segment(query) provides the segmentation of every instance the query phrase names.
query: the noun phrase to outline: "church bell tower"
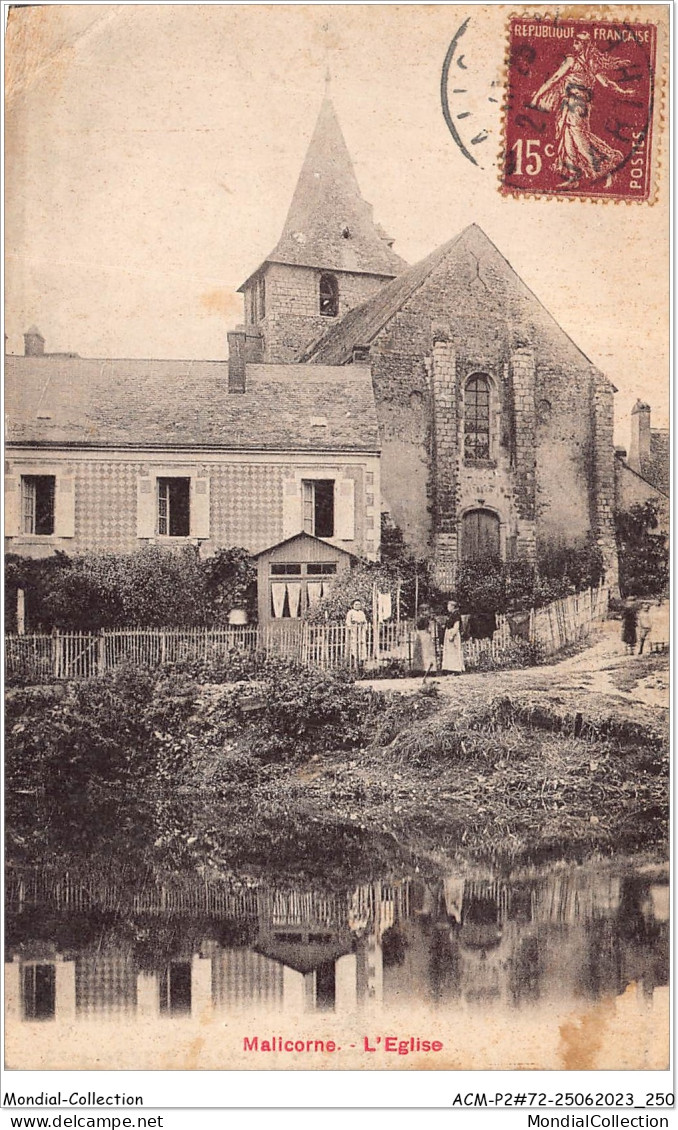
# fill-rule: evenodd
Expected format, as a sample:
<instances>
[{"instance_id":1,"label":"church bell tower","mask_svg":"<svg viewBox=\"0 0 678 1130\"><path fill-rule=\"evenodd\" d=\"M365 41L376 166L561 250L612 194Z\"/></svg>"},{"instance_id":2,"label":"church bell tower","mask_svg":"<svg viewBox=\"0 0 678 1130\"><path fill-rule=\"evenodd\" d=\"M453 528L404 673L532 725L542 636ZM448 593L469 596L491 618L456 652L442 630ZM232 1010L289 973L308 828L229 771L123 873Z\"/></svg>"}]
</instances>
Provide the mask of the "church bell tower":
<instances>
[{"instance_id":1,"label":"church bell tower","mask_svg":"<svg viewBox=\"0 0 678 1130\"><path fill-rule=\"evenodd\" d=\"M340 318L373 294L380 286L402 272L408 266L392 249L393 242L373 219L372 207L362 198L353 166L332 102L326 92L281 236L273 251L239 289L244 293L246 331L261 340L263 362L292 362Z\"/></svg>"}]
</instances>

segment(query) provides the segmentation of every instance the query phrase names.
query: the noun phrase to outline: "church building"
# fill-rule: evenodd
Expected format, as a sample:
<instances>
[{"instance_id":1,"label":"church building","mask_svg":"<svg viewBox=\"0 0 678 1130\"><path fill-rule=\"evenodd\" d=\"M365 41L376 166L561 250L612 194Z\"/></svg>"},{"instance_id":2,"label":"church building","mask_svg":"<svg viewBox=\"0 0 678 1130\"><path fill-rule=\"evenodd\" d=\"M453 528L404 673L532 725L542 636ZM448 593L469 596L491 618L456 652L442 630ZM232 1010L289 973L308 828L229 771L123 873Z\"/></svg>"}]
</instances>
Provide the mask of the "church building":
<instances>
[{"instance_id":1,"label":"church building","mask_svg":"<svg viewBox=\"0 0 678 1130\"><path fill-rule=\"evenodd\" d=\"M392 251L393 242L373 219L370 206L362 199L333 105L325 98L280 240L272 252L244 284L246 323L231 339L231 354L269 363L370 366L381 442L382 508L388 510L414 550L432 557L441 586L452 587L458 561L493 556L535 559L542 549L594 541L603 552L610 580L615 579L613 403L614 387L559 326L481 229L474 224L410 268Z\"/></svg>"},{"instance_id":2,"label":"church building","mask_svg":"<svg viewBox=\"0 0 678 1130\"><path fill-rule=\"evenodd\" d=\"M593 542L603 551L609 582L616 582L613 386L565 333L481 229L473 224L412 267L404 263L363 199L332 103L325 97L279 242L242 285L245 321L228 334L229 362L99 361L46 353L39 330L26 335L26 357L8 359L8 540L14 553L44 554L54 549L128 551L141 544L198 542L204 554L237 543L257 554L303 532L357 558L377 558L381 512L388 511L414 552L430 558L440 587L452 590L459 562L496 556L537 560L541 551Z\"/></svg>"}]
</instances>

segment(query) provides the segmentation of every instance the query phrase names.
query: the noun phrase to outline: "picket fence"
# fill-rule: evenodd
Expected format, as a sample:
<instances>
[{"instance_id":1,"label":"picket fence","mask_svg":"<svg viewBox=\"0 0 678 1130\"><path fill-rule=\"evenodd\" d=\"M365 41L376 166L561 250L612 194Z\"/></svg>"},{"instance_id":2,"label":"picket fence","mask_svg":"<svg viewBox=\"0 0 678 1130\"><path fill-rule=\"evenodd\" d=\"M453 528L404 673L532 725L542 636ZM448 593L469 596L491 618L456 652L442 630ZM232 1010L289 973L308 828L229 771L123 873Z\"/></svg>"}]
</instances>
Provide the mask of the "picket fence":
<instances>
[{"instance_id":1,"label":"picket fence","mask_svg":"<svg viewBox=\"0 0 678 1130\"><path fill-rule=\"evenodd\" d=\"M128 663L153 667L253 653L295 660L306 666L328 670L361 665L372 669L395 659L410 667L414 640L413 624L407 621L382 623L375 632L371 623L355 632L340 623L314 624L299 620L261 626L198 627L165 629L141 628L106 630L99 633L53 633L49 635L9 635L5 637L5 667L8 680L38 683L91 678ZM602 587L578 593L531 612L524 635L548 656L586 637L594 624L606 617L609 591ZM465 641L462 648L467 669L476 668L486 653L499 660L512 641L511 617L497 616L497 628L492 639Z\"/></svg>"},{"instance_id":2,"label":"picket fence","mask_svg":"<svg viewBox=\"0 0 678 1130\"><path fill-rule=\"evenodd\" d=\"M33 867L10 864L6 869L5 882L6 906L20 912L29 907L46 905L58 911L73 913L90 910L94 907L123 914L164 915L207 915L276 926L298 926L308 922L334 927L346 926L350 922L381 924L384 929L409 913L409 881L365 883L343 893L280 887L207 878L156 882L137 874L98 874L52 866Z\"/></svg>"}]
</instances>

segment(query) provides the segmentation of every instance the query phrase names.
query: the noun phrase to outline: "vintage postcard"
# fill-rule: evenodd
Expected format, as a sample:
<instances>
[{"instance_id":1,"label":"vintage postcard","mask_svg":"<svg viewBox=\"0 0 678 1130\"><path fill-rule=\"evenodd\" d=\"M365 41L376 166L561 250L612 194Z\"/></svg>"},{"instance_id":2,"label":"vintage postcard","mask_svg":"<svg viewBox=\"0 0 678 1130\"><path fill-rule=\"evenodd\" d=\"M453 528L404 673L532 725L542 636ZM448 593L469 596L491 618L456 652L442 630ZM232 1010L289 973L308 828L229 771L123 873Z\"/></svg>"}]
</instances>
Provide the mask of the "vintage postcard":
<instances>
[{"instance_id":1,"label":"vintage postcard","mask_svg":"<svg viewBox=\"0 0 678 1130\"><path fill-rule=\"evenodd\" d=\"M5 617L6 702L5 1061L18 1095L20 1071L323 1070L666 1071L669 1060L669 488L669 5L36 5L11 7L6 28ZM47 1095L42 1105L98 1105L85 1082L74 1100ZM632 1087L599 1101L587 1105L644 1105ZM134 1105L134 1084L125 1076L121 1105Z\"/></svg>"}]
</instances>

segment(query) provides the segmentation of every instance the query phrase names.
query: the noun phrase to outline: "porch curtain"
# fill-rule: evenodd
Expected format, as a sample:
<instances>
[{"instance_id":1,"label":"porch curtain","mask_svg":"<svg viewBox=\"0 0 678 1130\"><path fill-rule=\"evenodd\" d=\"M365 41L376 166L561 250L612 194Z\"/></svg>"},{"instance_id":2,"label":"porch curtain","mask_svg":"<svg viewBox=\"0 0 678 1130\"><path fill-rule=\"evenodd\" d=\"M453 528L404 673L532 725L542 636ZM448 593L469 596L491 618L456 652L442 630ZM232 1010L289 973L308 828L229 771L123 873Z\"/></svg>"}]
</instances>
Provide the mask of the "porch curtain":
<instances>
[{"instance_id":1,"label":"porch curtain","mask_svg":"<svg viewBox=\"0 0 678 1130\"><path fill-rule=\"evenodd\" d=\"M274 615L275 618L282 618L283 616L286 588L285 583L273 583L271 587Z\"/></svg>"},{"instance_id":2,"label":"porch curtain","mask_svg":"<svg viewBox=\"0 0 678 1130\"><path fill-rule=\"evenodd\" d=\"M287 592L290 618L298 618L300 612L301 584L296 582L287 582Z\"/></svg>"},{"instance_id":3,"label":"porch curtain","mask_svg":"<svg viewBox=\"0 0 678 1130\"><path fill-rule=\"evenodd\" d=\"M322 594L323 598L327 598L331 594L333 586L333 581L322 581Z\"/></svg>"},{"instance_id":4,"label":"porch curtain","mask_svg":"<svg viewBox=\"0 0 678 1130\"><path fill-rule=\"evenodd\" d=\"M324 594L324 587L322 582L309 582L307 584L309 608L311 607L319 602L319 601Z\"/></svg>"}]
</instances>

